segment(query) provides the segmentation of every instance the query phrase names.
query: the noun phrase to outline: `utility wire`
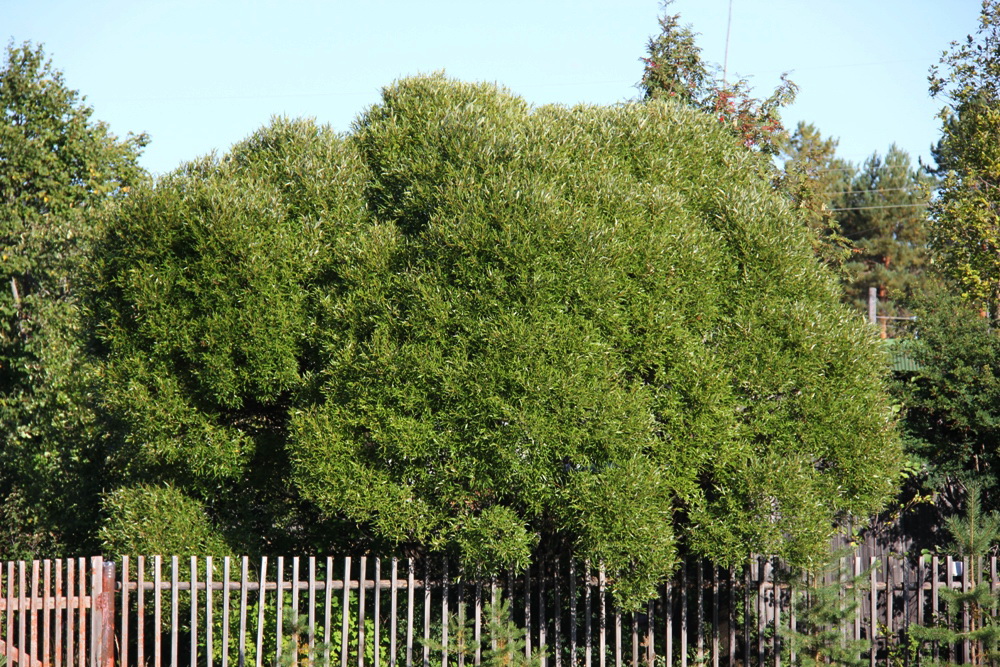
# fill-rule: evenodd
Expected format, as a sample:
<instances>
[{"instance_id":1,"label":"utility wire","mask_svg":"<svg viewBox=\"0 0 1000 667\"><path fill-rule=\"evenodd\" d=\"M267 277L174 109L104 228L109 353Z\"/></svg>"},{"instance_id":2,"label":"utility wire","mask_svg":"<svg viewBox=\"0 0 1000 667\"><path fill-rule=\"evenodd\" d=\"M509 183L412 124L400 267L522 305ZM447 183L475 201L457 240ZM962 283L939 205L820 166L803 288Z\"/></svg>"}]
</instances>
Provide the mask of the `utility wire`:
<instances>
[{"instance_id":1,"label":"utility wire","mask_svg":"<svg viewBox=\"0 0 1000 667\"><path fill-rule=\"evenodd\" d=\"M816 172L852 172L865 173L863 165L859 167L824 168L809 170ZM878 168L893 171L899 170L914 171L919 171L919 169L914 169L910 166L898 165L889 165L883 164Z\"/></svg>"},{"instance_id":2,"label":"utility wire","mask_svg":"<svg viewBox=\"0 0 1000 667\"><path fill-rule=\"evenodd\" d=\"M869 193L902 192L918 190L921 186L914 185L912 186L897 188L883 188L867 189L847 191L840 191L820 193L823 196L828 196L832 197L849 194Z\"/></svg>"},{"instance_id":3,"label":"utility wire","mask_svg":"<svg viewBox=\"0 0 1000 667\"><path fill-rule=\"evenodd\" d=\"M918 204L904 204L884 205L880 205L856 207L832 208L826 210L835 212L880 209L909 208L926 208L930 203L920 203Z\"/></svg>"}]
</instances>

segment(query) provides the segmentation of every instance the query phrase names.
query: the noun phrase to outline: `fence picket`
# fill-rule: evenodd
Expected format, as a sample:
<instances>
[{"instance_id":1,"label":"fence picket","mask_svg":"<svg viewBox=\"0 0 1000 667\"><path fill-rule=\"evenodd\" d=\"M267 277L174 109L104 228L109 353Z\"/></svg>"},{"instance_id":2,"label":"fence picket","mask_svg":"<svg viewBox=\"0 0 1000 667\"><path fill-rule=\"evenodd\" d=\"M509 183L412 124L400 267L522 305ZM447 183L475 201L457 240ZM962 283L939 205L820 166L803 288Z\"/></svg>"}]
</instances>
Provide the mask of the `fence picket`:
<instances>
[{"instance_id":1,"label":"fence picket","mask_svg":"<svg viewBox=\"0 0 1000 667\"><path fill-rule=\"evenodd\" d=\"M300 611L299 602L299 577L300 573L299 569L300 561L299 557L295 556L292 560L291 604L290 608L292 628L290 649L292 650L292 655L291 662L294 667L298 665L298 647L300 642L299 623L299 615Z\"/></svg>"},{"instance_id":2,"label":"fence picket","mask_svg":"<svg viewBox=\"0 0 1000 667\"><path fill-rule=\"evenodd\" d=\"M381 585L382 581L381 574L381 559L376 557L374 561L374 579L375 585L374 589L373 630L373 636L372 641L374 649L373 652L373 663L374 667L380 667L380 623Z\"/></svg>"},{"instance_id":3,"label":"fence picket","mask_svg":"<svg viewBox=\"0 0 1000 667\"><path fill-rule=\"evenodd\" d=\"M171 609L170 632L171 662L171 667L178 667L178 650L179 592L178 582L179 580L179 560L177 556L171 556Z\"/></svg>"},{"instance_id":4,"label":"fence picket","mask_svg":"<svg viewBox=\"0 0 1000 667\"><path fill-rule=\"evenodd\" d=\"M25 642L26 636L26 615L24 612L26 605L27 598L25 594L26 583L25 572L25 561L18 561L18 578L17 582L18 588L18 622L17 661L18 665L24 665L28 664L25 658L26 650Z\"/></svg>"},{"instance_id":5,"label":"fence picket","mask_svg":"<svg viewBox=\"0 0 1000 667\"><path fill-rule=\"evenodd\" d=\"M615 625L615 642L614 647L615 667L622 667L622 620L620 611L615 607L614 617Z\"/></svg>"},{"instance_id":6,"label":"fence picket","mask_svg":"<svg viewBox=\"0 0 1000 667\"><path fill-rule=\"evenodd\" d=\"M324 665L330 666L330 648L334 638L331 636L332 614L332 590L333 558L328 556L326 560L326 566L325 570L326 580L326 586L324 604Z\"/></svg>"},{"instance_id":7,"label":"fence picket","mask_svg":"<svg viewBox=\"0 0 1000 667\"><path fill-rule=\"evenodd\" d=\"M423 645L423 667L429 667L429 646L431 615L431 592L430 583L431 579L430 564L430 559L428 559L425 565L424 592L424 615L423 636L424 640Z\"/></svg>"},{"instance_id":8,"label":"fence picket","mask_svg":"<svg viewBox=\"0 0 1000 667\"><path fill-rule=\"evenodd\" d=\"M560 571L562 562L561 554L556 556L554 566L555 576L553 580L554 609L553 612L553 637L555 646L554 653L554 657L555 667L562 667L562 623L561 582Z\"/></svg>"},{"instance_id":9,"label":"fence picket","mask_svg":"<svg viewBox=\"0 0 1000 667\"><path fill-rule=\"evenodd\" d=\"M223 560L223 583L222 616L223 620L222 627L222 634L221 667L228 667L229 646L230 594L231 572L231 557L225 556Z\"/></svg>"},{"instance_id":10,"label":"fence picket","mask_svg":"<svg viewBox=\"0 0 1000 667\"><path fill-rule=\"evenodd\" d=\"M55 606L56 610L55 615L55 637L54 656L55 667L62 667L63 663L63 643L62 639L63 635L62 613L57 602ZM63 559L56 559L55 564L55 593L57 600L63 598L64 594L63 579L63 573L64 563Z\"/></svg>"},{"instance_id":11,"label":"fence picket","mask_svg":"<svg viewBox=\"0 0 1000 667\"><path fill-rule=\"evenodd\" d=\"M129 617L129 588L126 584L121 586L122 608L121 635L121 646L120 663L121 667L127 667L128 663L128 637L129 625L128 621ZM129 582L129 569L130 559L127 555L122 557L122 567L121 574L123 582ZM47 647L43 650L46 660L48 657L48 650ZM46 584L46 597L48 587ZM47 636L45 641L47 645Z\"/></svg>"},{"instance_id":12,"label":"fence picket","mask_svg":"<svg viewBox=\"0 0 1000 667\"><path fill-rule=\"evenodd\" d=\"M461 634L461 638L456 638L456 648L458 667L465 667L465 649L469 640L465 633L465 628L467 617L467 609L465 597L465 573L464 566L459 566L459 577L456 583L458 587L457 594L457 618Z\"/></svg>"},{"instance_id":13,"label":"fence picket","mask_svg":"<svg viewBox=\"0 0 1000 667\"><path fill-rule=\"evenodd\" d=\"M51 560L47 559L42 562L42 577L41 581L42 587L41 593L42 601L42 618L41 622L42 628L42 654L41 659L43 664L47 665L51 663L51 627L50 623L51 607ZM122 667L128 667L123 662Z\"/></svg>"},{"instance_id":14,"label":"fence picket","mask_svg":"<svg viewBox=\"0 0 1000 667\"><path fill-rule=\"evenodd\" d=\"M385 569L381 558L344 558L342 577L335 559L327 556L325 567L312 556L305 568L300 557L286 557L261 558L259 576L251 576L248 557L241 557L240 572L234 576L231 558L224 557L218 574L213 557L170 558L170 577L163 577L161 556L126 556L106 565L101 557L9 562L0 571L0 649L12 666L80 667L90 664L146 665L197 665L230 667L230 642L237 643L239 667L245 667L254 645L248 629L249 595L257 590L256 665L277 661L310 665L335 658L333 592L341 591L339 651L341 667L413 667L416 614L423 612L423 664L430 666L430 639L440 618L441 667L479 667L484 636L483 599L487 582L445 561L436 562L405 560L405 577L395 557ZM665 664L750 665L777 667L794 662L780 628L798 629L794 605L804 592L802 581L786 576L787 569L777 560L756 556L741 574L692 560L642 610L623 612L614 601L606 568L577 563L561 554L547 561L536 561L526 573L509 574L500 588L495 578L489 581L489 601L494 607L504 594L526 630L525 656L547 656L549 666L613 667ZM842 628L846 638L874 640L867 662L874 665L884 649L896 644L910 623L933 622L941 613L940 586L971 588L969 565L951 558L907 559L879 554L868 557L867 591L856 617ZM969 647L962 642L926 649L949 661L969 660ZM469 639L456 636L448 626L454 614L461 625L473 613ZM840 563L853 580L864 571L860 555ZM998 588L996 558L982 566L992 588ZM741 603L746 610L742 646L737 625ZM232 598L234 590L239 593L238 642ZM108 628L114 628L118 649L108 648ZM105 621L108 612L117 614L117 621ZM120 579L109 578L117 566Z\"/></svg>"},{"instance_id":15,"label":"fence picket","mask_svg":"<svg viewBox=\"0 0 1000 667\"><path fill-rule=\"evenodd\" d=\"M696 615L695 622L696 628L697 646L696 659L699 664L704 664L704 648L705 644L704 627L704 563L699 560L696 563Z\"/></svg>"},{"instance_id":16,"label":"fence picket","mask_svg":"<svg viewBox=\"0 0 1000 667\"><path fill-rule=\"evenodd\" d=\"M212 667L213 659L213 564L213 560L211 556L205 557L206 569L205 581L206 583L205 593L206 597L205 601L206 617L206 667ZM223 624L228 627L228 617ZM192 665L197 665L196 661L192 658Z\"/></svg>"},{"instance_id":17,"label":"fence picket","mask_svg":"<svg viewBox=\"0 0 1000 667\"><path fill-rule=\"evenodd\" d=\"M667 665L673 665L673 606L672 585L671 581L667 581L664 588L664 611L665 634L666 638L665 645L665 660Z\"/></svg>"},{"instance_id":18,"label":"fence picket","mask_svg":"<svg viewBox=\"0 0 1000 667\"><path fill-rule=\"evenodd\" d=\"M736 667L736 567L730 567L729 570L729 638L729 667Z\"/></svg>"},{"instance_id":19,"label":"fence picket","mask_svg":"<svg viewBox=\"0 0 1000 667\"><path fill-rule=\"evenodd\" d=\"M394 556L391 561L390 572L391 579L390 598L390 638L389 661L389 667L396 667L397 649L398 616L397 609L398 585L398 559Z\"/></svg>"},{"instance_id":20,"label":"fence picket","mask_svg":"<svg viewBox=\"0 0 1000 667\"><path fill-rule=\"evenodd\" d=\"M247 625L249 576L248 572L249 560L248 556L243 556L241 560L241 590L240 594L239 629L239 639L237 661L238 659L238 667L246 667L246 643Z\"/></svg>"},{"instance_id":21,"label":"fence picket","mask_svg":"<svg viewBox=\"0 0 1000 667\"><path fill-rule=\"evenodd\" d=\"M870 611L868 629L868 638L871 643L870 656L870 663L871 667L875 667L876 661L876 638L877 600L877 579L876 575L877 571L876 565L877 561L876 557L872 556L869 561L870 575L869 573L870 597Z\"/></svg>"},{"instance_id":22,"label":"fence picket","mask_svg":"<svg viewBox=\"0 0 1000 667\"><path fill-rule=\"evenodd\" d=\"M721 604L720 595L720 586L719 569L713 565L712 568L712 661L712 667L719 667L720 663L719 613ZM775 635L777 642L777 632Z\"/></svg>"},{"instance_id":23,"label":"fence picket","mask_svg":"<svg viewBox=\"0 0 1000 667\"><path fill-rule=\"evenodd\" d=\"M197 584L198 562L197 556L191 556L189 560L190 576L190 603L189 620L190 624L189 661L189 665L195 667L197 663L198 636L197 632L198 618Z\"/></svg>"},{"instance_id":24,"label":"fence picket","mask_svg":"<svg viewBox=\"0 0 1000 667\"><path fill-rule=\"evenodd\" d=\"M598 576L599 606L600 611L599 624L599 667L606 667L606 656L607 652L606 637L606 621L607 617L606 600L606 582L604 564L602 561L599 565Z\"/></svg>"},{"instance_id":25,"label":"fence picket","mask_svg":"<svg viewBox=\"0 0 1000 667\"><path fill-rule=\"evenodd\" d=\"M283 631L284 585L284 557L280 556L277 559L276 588L276 620L275 633L276 637L275 646L275 663L280 665L281 661L283 638Z\"/></svg>"},{"instance_id":26,"label":"fence picket","mask_svg":"<svg viewBox=\"0 0 1000 667\"><path fill-rule=\"evenodd\" d=\"M477 577L476 583L474 605L474 642L475 646L474 655L474 666L477 667L481 664L482 622L482 582L481 578Z\"/></svg>"},{"instance_id":27,"label":"fence picket","mask_svg":"<svg viewBox=\"0 0 1000 667\"><path fill-rule=\"evenodd\" d=\"M31 638L28 643L28 654L25 661L30 665L32 660L38 660L38 605L34 604L38 597L39 562L36 559L31 562L31 587L28 591L28 607L30 615L29 622L31 630Z\"/></svg>"},{"instance_id":28,"label":"fence picket","mask_svg":"<svg viewBox=\"0 0 1000 667\"><path fill-rule=\"evenodd\" d=\"M367 557L363 556L359 559L358 596L358 615L357 630L358 640L357 644L358 648L358 652L357 661L358 667L364 667L365 639L365 597L367 573Z\"/></svg>"},{"instance_id":29,"label":"fence picket","mask_svg":"<svg viewBox=\"0 0 1000 667\"><path fill-rule=\"evenodd\" d=\"M655 649L653 629L654 625L654 601L650 599L647 603L647 623L646 646L646 661L647 667L654 667L655 661Z\"/></svg>"},{"instance_id":30,"label":"fence picket","mask_svg":"<svg viewBox=\"0 0 1000 667\"><path fill-rule=\"evenodd\" d=\"M687 563L683 562L680 567L680 580L679 584L680 594L680 645L682 649L680 653L682 667L687 667L688 661L688 654L687 650L688 642L688 618L687 589Z\"/></svg>"},{"instance_id":31,"label":"fence picket","mask_svg":"<svg viewBox=\"0 0 1000 667\"><path fill-rule=\"evenodd\" d=\"M350 583L351 558L347 556L344 560L343 573L342 604L342 622L341 645L341 667L347 667L348 659L348 642Z\"/></svg>"},{"instance_id":32,"label":"fence picket","mask_svg":"<svg viewBox=\"0 0 1000 667\"><path fill-rule=\"evenodd\" d=\"M51 622L50 618L52 610L51 585L51 560L47 559L43 561L42 598L42 610L43 618L42 623L43 627L42 632L42 660L44 664L50 664L51 660ZM127 663L123 660L122 667L127 667Z\"/></svg>"},{"instance_id":33,"label":"fence picket","mask_svg":"<svg viewBox=\"0 0 1000 667\"><path fill-rule=\"evenodd\" d=\"M576 586L576 574L575 570L574 559L568 558L569 584L569 616L570 636L569 663L570 667L575 667L577 664L577 620L578 602Z\"/></svg>"},{"instance_id":34,"label":"fence picket","mask_svg":"<svg viewBox=\"0 0 1000 667\"><path fill-rule=\"evenodd\" d=\"M406 649L406 667L412 667L413 661L413 641L415 594L414 593L414 562L413 558L409 558L407 568L407 581L408 585L407 596L408 603L407 608Z\"/></svg>"},{"instance_id":35,"label":"fence picket","mask_svg":"<svg viewBox=\"0 0 1000 667\"><path fill-rule=\"evenodd\" d=\"M299 623L298 617L299 611L299 557L295 556L292 560L291 604L291 623L294 624L292 629L291 644L292 656L291 660L294 667L298 664L297 660L298 656L297 650L300 640L298 627Z\"/></svg>"},{"instance_id":36,"label":"fence picket","mask_svg":"<svg viewBox=\"0 0 1000 667\"><path fill-rule=\"evenodd\" d=\"M591 667L592 661L592 619L591 582L592 573L589 559L585 563L584 575L585 621L585 667Z\"/></svg>"},{"instance_id":37,"label":"fence picket","mask_svg":"<svg viewBox=\"0 0 1000 667\"><path fill-rule=\"evenodd\" d=\"M638 614L634 612L630 615L632 616L631 631L631 663L632 667L639 667L639 642L638 619Z\"/></svg>"},{"instance_id":38,"label":"fence picket","mask_svg":"<svg viewBox=\"0 0 1000 667\"><path fill-rule=\"evenodd\" d=\"M256 642L256 650L255 659L257 667L263 667L264 663L264 650L263 641L265 608L266 604L267 556L262 556L260 569L258 577L259 588L258 599L257 631Z\"/></svg>"},{"instance_id":39,"label":"fence picket","mask_svg":"<svg viewBox=\"0 0 1000 667\"><path fill-rule=\"evenodd\" d=\"M945 585L950 590L954 588L954 583L953 579L954 575L954 562L951 556L947 556L945 563L946 568L945 577ZM948 646L949 658L954 659L957 653L957 645ZM949 621L949 627L950 625L950 619Z\"/></svg>"},{"instance_id":40,"label":"fence picket","mask_svg":"<svg viewBox=\"0 0 1000 667\"><path fill-rule=\"evenodd\" d=\"M73 666L75 662L75 653L74 640L76 636L73 611L74 607L75 583L75 560L71 558L67 560L67 594L69 598L67 604L66 662L69 667ZM8 615L8 636L13 637L12 631L13 613ZM13 564L8 562L8 578L12 581ZM10 609L11 595L11 589L8 589L8 609ZM155 667L160 667L158 663Z\"/></svg>"},{"instance_id":41,"label":"fence picket","mask_svg":"<svg viewBox=\"0 0 1000 667\"><path fill-rule=\"evenodd\" d=\"M161 556L154 556L154 667L161 667L162 626L161 593Z\"/></svg>"},{"instance_id":42,"label":"fence picket","mask_svg":"<svg viewBox=\"0 0 1000 667\"><path fill-rule=\"evenodd\" d=\"M87 587L87 559L81 557L78 560L78 623L77 625L79 633L77 654L79 667L85 667L88 660L93 661L88 648L90 645L87 640L88 635L87 628L88 617L84 603Z\"/></svg>"},{"instance_id":43,"label":"fence picket","mask_svg":"<svg viewBox=\"0 0 1000 667\"><path fill-rule=\"evenodd\" d=\"M756 593L757 629L757 657L758 665L765 665L765 651L764 640L766 619L765 590L764 585L767 575L767 564L765 560L758 557L754 559L754 566L756 569L757 589ZM698 622L700 626L700 618Z\"/></svg>"},{"instance_id":44,"label":"fence picket","mask_svg":"<svg viewBox=\"0 0 1000 667\"><path fill-rule=\"evenodd\" d=\"M778 560L776 557L771 563L771 606L774 611L774 635L771 639L771 649L774 653L774 667L781 667L781 590L778 585L779 567Z\"/></svg>"},{"instance_id":45,"label":"fence picket","mask_svg":"<svg viewBox=\"0 0 1000 667\"><path fill-rule=\"evenodd\" d=\"M939 560L937 555L933 555L931 561L931 597L932 601L931 612L931 617L936 618L939 612ZM932 649L932 655L935 662L939 660L939 649L936 642Z\"/></svg>"},{"instance_id":46,"label":"fence picket","mask_svg":"<svg viewBox=\"0 0 1000 667\"><path fill-rule=\"evenodd\" d=\"M314 662L315 648L315 629L316 619L315 615L316 597L316 560L315 556L310 556L309 561L308 598L308 642L307 667L312 667Z\"/></svg>"}]
</instances>

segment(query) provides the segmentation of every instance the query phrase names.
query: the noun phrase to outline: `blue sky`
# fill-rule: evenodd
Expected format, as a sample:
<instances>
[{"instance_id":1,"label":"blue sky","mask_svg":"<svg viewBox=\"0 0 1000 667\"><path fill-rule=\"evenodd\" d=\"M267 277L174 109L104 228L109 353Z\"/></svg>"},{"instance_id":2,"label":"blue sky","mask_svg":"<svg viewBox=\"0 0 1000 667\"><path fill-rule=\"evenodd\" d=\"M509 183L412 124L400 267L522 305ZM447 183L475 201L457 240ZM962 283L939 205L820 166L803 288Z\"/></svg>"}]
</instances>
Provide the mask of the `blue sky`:
<instances>
[{"instance_id":1,"label":"blue sky","mask_svg":"<svg viewBox=\"0 0 1000 667\"><path fill-rule=\"evenodd\" d=\"M152 139L142 163L157 174L213 150L223 151L277 114L313 117L345 132L359 113L379 99L379 88L404 75L441 70L456 78L499 82L534 104L615 103L635 97L646 40L657 31L657 0L416 1L214 0L0 0L0 28L10 40L42 42L70 85L86 95L98 118L108 122L115 133L147 131ZM978 0L843 0L821 3L804 0L733 0L728 71L751 78L761 96L768 94L785 70L801 88L799 99L783 114L789 127L801 120L812 122L825 134L840 138L840 156L856 162L894 142L926 161L939 129L934 114L941 105L927 97L926 72L949 43L975 30L980 4ZM677 0L671 8L698 31L705 59L723 61L729 0Z\"/></svg>"}]
</instances>

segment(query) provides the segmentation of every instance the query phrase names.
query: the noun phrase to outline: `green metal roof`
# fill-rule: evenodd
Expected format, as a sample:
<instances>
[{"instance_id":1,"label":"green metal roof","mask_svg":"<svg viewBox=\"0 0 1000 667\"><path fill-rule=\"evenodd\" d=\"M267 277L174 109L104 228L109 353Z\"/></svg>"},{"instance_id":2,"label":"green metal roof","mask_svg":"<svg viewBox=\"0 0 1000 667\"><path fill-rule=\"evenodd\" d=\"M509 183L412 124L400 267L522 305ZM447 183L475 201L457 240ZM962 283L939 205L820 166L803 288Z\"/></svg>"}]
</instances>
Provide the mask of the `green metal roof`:
<instances>
[{"instance_id":1,"label":"green metal roof","mask_svg":"<svg viewBox=\"0 0 1000 667\"><path fill-rule=\"evenodd\" d=\"M921 370L921 365L911 356L911 341L907 339L885 339L884 344L888 347L887 352L889 357L891 369L895 372L915 372Z\"/></svg>"}]
</instances>

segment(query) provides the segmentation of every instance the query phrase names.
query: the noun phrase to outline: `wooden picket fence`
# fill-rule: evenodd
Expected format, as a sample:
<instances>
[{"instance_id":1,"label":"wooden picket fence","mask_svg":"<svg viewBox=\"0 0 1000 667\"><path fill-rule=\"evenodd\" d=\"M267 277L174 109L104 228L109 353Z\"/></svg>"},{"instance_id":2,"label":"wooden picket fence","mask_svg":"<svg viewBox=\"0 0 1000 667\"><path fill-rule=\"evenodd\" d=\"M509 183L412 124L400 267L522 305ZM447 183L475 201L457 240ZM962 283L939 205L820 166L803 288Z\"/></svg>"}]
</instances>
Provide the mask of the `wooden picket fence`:
<instances>
[{"instance_id":1,"label":"wooden picket fence","mask_svg":"<svg viewBox=\"0 0 1000 667\"><path fill-rule=\"evenodd\" d=\"M367 557L220 558L151 556L107 561L100 557L0 564L0 650L10 665L69 667L159 667L293 664L374 667L462 667L480 664L491 647L487 616L490 606L506 600L517 626L527 629L524 652L539 657L542 667L606 667L667 665L758 666L796 662L783 644L782 629L798 627L793 602L805 585L772 559L756 558L739 572L691 562L639 612L624 612L614 607L610 581L601 568L553 557L537 561L526 573L481 579L444 561ZM872 558L845 557L840 564L849 579L864 573L865 587L855 621L842 629L845 637L874 640L868 659L874 667L904 644L909 625L935 623L942 614L940 589L968 587L966 564L944 557L912 560L889 554ZM942 658L961 660L969 647L934 647ZM993 590L1000 589L995 557L985 563Z\"/></svg>"},{"instance_id":2,"label":"wooden picket fence","mask_svg":"<svg viewBox=\"0 0 1000 667\"><path fill-rule=\"evenodd\" d=\"M115 592L114 565L99 557L89 558L7 562L0 566L0 653L6 657L8 665L39 667L46 665L65 667L114 664Z\"/></svg>"}]
</instances>

